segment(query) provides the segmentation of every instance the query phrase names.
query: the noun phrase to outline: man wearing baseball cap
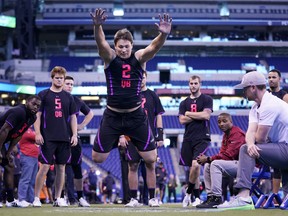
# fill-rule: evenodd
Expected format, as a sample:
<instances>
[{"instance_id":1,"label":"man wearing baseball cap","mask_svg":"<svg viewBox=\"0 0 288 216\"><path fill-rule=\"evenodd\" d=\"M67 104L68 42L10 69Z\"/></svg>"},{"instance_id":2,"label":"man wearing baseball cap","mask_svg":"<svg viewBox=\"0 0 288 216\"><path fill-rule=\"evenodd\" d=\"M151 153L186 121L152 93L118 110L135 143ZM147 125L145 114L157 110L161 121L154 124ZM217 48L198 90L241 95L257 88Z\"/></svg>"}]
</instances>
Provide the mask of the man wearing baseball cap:
<instances>
[{"instance_id":1,"label":"man wearing baseball cap","mask_svg":"<svg viewBox=\"0 0 288 216\"><path fill-rule=\"evenodd\" d=\"M249 124L245 138L246 142L240 149L239 160L235 187L239 192L235 199L227 203L217 206L217 208L238 209L243 209L247 210L254 209L252 198L250 196L250 189L252 185L251 177L255 166L256 161L271 167L281 169L282 175L282 183L284 194L287 195L288 191L288 104L270 93L266 89L266 80L264 75L256 71L252 71L243 76L241 83L233 87L237 89L243 89L244 96L250 101L255 101L249 113ZM285 199L280 207L285 210L288 205L287 199Z\"/></svg>"}]
</instances>

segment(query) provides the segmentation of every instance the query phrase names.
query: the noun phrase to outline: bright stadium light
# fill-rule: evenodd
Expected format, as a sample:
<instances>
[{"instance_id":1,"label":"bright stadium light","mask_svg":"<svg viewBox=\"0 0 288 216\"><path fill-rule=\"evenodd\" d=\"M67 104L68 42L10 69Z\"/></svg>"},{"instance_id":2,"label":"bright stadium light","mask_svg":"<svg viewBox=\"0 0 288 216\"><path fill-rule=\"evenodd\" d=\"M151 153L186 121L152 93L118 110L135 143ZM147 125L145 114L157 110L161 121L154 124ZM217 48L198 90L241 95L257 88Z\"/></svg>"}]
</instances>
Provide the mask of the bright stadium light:
<instances>
[{"instance_id":1,"label":"bright stadium light","mask_svg":"<svg viewBox=\"0 0 288 216\"><path fill-rule=\"evenodd\" d=\"M221 3L220 6L220 16L223 18L228 18L230 15L230 13L227 3Z\"/></svg>"},{"instance_id":2,"label":"bright stadium light","mask_svg":"<svg viewBox=\"0 0 288 216\"><path fill-rule=\"evenodd\" d=\"M11 28L15 28L16 26L16 18L11 16L0 15L0 26Z\"/></svg>"},{"instance_id":3,"label":"bright stadium light","mask_svg":"<svg viewBox=\"0 0 288 216\"><path fill-rule=\"evenodd\" d=\"M118 1L120 2L114 2L113 15L117 17L125 16L124 15L124 10L122 1Z\"/></svg>"}]
</instances>

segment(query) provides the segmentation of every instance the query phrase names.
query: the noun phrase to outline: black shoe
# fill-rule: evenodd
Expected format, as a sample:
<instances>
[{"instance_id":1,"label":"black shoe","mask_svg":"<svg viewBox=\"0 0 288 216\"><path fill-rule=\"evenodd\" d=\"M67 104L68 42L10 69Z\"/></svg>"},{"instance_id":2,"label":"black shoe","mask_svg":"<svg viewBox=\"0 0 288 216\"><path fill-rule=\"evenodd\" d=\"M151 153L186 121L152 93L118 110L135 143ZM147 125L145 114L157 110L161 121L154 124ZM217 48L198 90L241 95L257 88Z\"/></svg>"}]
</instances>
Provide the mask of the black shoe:
<instances>
[{"instance_id":1,"label":"black shoe","mask_svg":"<svg viewBox=\"0 0 288 216\"><path fill-rule=\"evenodd\" d=\"M198 208L197 206L204 205L206 205L207 202L211 202L209 201L214 197L210 195L211 196L207 196L207 199L200 204L195 206Z\"/></svg>"},{"instance_id":2,"label":"black shoe","mask_svg":"<svg viewBox=\"0 0 288 216\"><path fill-rule=\"evenodd\" d=\"M222 198L219 196L209 196L206 201L201 204L197 205L196 208L217 208L217 205L220 205L222 202Z\"/></svg>"}]
</instances>

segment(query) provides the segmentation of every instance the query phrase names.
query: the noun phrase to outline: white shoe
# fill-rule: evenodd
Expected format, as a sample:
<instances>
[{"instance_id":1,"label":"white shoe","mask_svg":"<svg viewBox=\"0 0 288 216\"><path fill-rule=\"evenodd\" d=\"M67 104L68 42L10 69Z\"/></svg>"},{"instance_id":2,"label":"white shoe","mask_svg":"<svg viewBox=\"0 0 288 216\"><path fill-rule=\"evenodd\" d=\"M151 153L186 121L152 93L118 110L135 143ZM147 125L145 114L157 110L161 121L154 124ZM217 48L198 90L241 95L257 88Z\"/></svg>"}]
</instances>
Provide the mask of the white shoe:
<instances>
[{"instance_id":1,"label":"white shoe","mask_svg":"<svg viewBox=\"0 0 288 216\"><path fill-rule=\"evenodd\" d=\"M182 202L182 206L184 207L188 207L191 203L191 194L187 194L187 192Z\"/></svg>"},{"instance_id":2,"label":"white shoe","mask_svg":"<svg viewBox=\"0 0 288 216\"><path fill-rule=\"evenodd\" d=\"M28 207L32 204L26 201L27 200L23 200L18 202L18 206L24 208Z\"/></svg>"},{"instance_id":3,"label":"white shoe","mask_svg":"<svg viewBox=\"0 0 288 216\"><path fill-rule=\"evenodd\" d=\"M161 201L159 201L159 205L162 205L164 203Z\"/></svg>"},{"instance_id":4,"label":"white shoe","mask_svg":"<svg viewBox=\"0 0 288 216\"><path fill-rule=\"evenodd\" d=\"M131 198L130 202L125 205L125 207L139 207L143 205L144 204L139 203L137 199Z\"/></svg>"},{"instance_id":5,"label":"white shoe","mask_svg":"<svg viewBox=\"0 0 288 216\"><path fill-rule=\"evenodd\" d=\"M11 202L6 201L6 207L10 208L11 207L19 207L18 202L19 201L15 200Z\"/></svg>"},{"instance_id":6,"label":"white shoe","mask_svg":"<svg viewBox=\"0 0 288 216\"><path fill-rule=\"evenodd\" d=\"M90 205L82 196L79 200L79 202L78 206L81 207L90 207Z\"/></svg>"},{"instance_id":7,"label":"white shoe","mask_svg":"<svg viewBox=\"0 0 288 216\"><path fill-rule=\"evenodd\" d=\"M53 206L54 207L68 207L68 205L64 198L58 198L54 201Z\"/></svg>"},{"instance_id":8,"label":"white shoe","mask_svg":"<svg viewBox=\"0 0 288 216\"><path fill-rule=\"evenodd\" d=\"M193 208L194 207L201 204L203 202L198 198L196 198L194 202L192 204Z\"/></svg>"},{"instance_id":9,"label":"white shoe","mask_svg":"<svg viewBox=\"0 0 288 216\"><path fill-rule=\"evenodd\" d=\"M149 200L148 205L151 207L160 207L158 200L159 199L153 198Z\"/></svg>"},{"instance_id":10,"label":"white shoe","mask_svg":"<svg viewBox=\"0 0 288 216\"><path fill-rule=\"evenodd\" d=\"M41 201L40 201L39 197L35 197L33 202L32 205L34 207L41 207L42 205Z\"/></svg>"},{"instance_id":11,"label":"white shoe","mask_svg":"<svg viewBox=\"0 0 288 216\"><path fill-rule=\"evenodd\" d=\"M245 198L243 197L237 196L236 198L228 202L226 202L222 204L217 206L217 208L226 209L232 209L249 210L253 210L255 209L252 198L250 197Z\"/></svg>"}]
</instances>

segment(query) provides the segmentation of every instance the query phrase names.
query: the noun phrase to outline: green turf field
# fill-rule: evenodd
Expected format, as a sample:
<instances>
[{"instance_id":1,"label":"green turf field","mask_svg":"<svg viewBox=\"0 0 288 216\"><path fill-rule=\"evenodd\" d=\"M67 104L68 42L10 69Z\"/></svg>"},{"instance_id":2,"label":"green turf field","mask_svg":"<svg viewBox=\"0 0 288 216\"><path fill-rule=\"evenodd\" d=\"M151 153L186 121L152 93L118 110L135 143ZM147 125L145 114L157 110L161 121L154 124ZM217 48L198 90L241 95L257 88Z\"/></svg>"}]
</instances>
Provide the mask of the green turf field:
<instances>
[{"instance_id":1,"label":"green turf field","mask_svg":"<svg viewBox=\"0 0 288 216\"><path fill-rule=\"evenodd\" d=\"M44 205L40 208L35 208L31 207L25 208L8 208L4 207L0 209L1 216L54 216L58 215L65 216L84 216L88 215L101 216L140 216L183 216L189 216L193 215L198 216L213 216L255 216L283 216L288 215L288 210L273 209L269 209L243 210L229 210L221 211L216 209L208 210L200 210L191 207L187 208L182 208L181 203L177 204L164 204L157 208L152 208L145 206L137 208L126 208L122 205L93 205L89 208L83 208L71 206L66 208L53 207L50 205Z\"/></svg>"}]
</instances>

